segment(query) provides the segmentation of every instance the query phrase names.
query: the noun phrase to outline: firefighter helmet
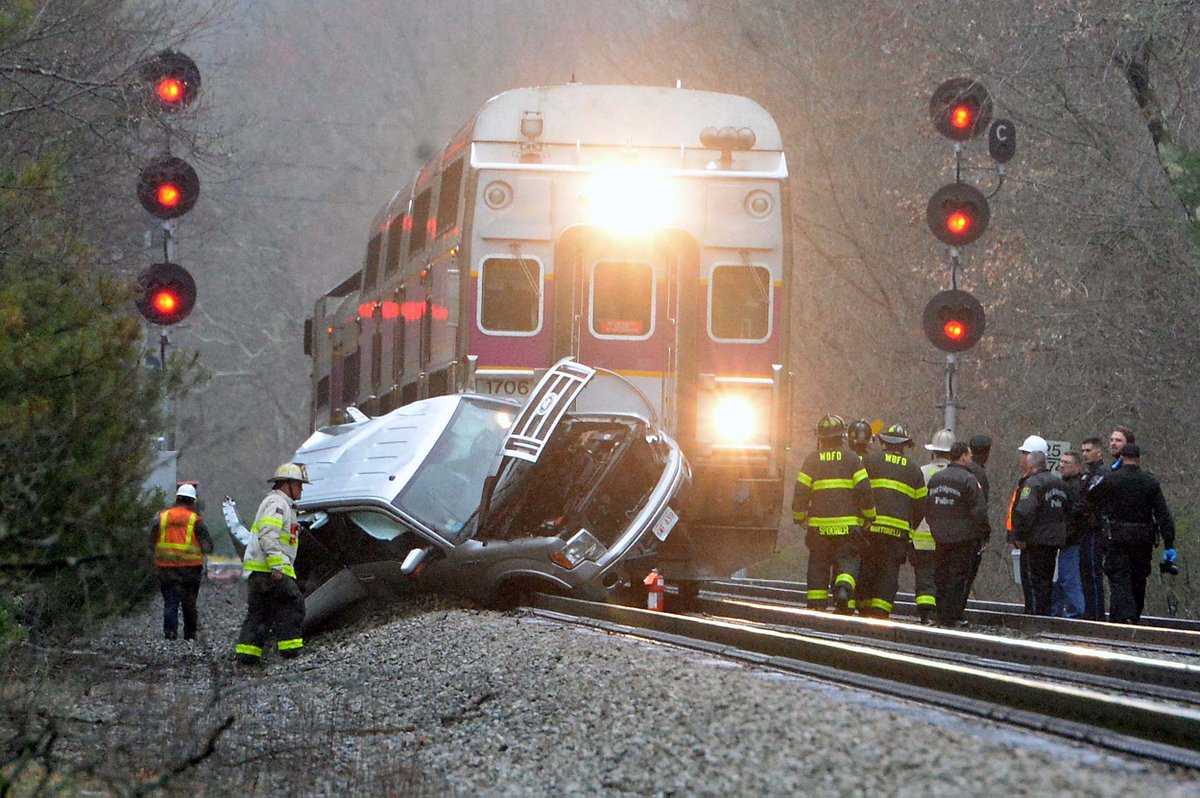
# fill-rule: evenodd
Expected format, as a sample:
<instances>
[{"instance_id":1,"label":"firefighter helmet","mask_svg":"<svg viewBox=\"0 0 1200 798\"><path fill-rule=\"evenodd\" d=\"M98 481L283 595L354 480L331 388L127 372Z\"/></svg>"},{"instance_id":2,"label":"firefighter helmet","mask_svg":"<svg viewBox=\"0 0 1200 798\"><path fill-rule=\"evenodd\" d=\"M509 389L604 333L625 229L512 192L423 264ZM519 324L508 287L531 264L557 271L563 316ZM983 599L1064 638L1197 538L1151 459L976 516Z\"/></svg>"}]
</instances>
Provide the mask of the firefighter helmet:
<instances>
[{"instance_id":1,"label":"firefighter helmet","mask_svg":"<svg viewBox=\"0 0 1200 798\"><path fill-rule=\"evenodd\" d=\"M857 448L866 448L872 437L872 430L869 422L864 419L860 419L851 423L848 428L848 438L852 447Z\"/></svg>"},{"instance_id":2,"label":"firefighter helmet","mask_svg":"<svg viewBox=\"0 0 1200 798\"><path fill-rule=\"evenodd\" d=\"M879 434L879 440L886 445L901 446L910 446L913 444L911 436L903 424L897 423L891 425L884 431Z\"/></svg>"},{"instance_id":3,"label":"firefighter helmet","mask_svg":"<svg viewBox=\"0 0 1200 798\"><path fill-rule=\"evenodd\" d=\"M306 468L303 464L289 462L280 465L275 471L274 474L269 481L274 483L285 481L298 481L304 484L310 484Z\"/></svg>"},{"instance_id":4,"label":"firefighter helmet","mask_svg":"<svg viewBox=\"0 0 1200 798\"><path fill-rule=\"evenodd\" d=\"M839 438L843 436L846 430L845 421L839 416L830 414L823 417L818 423L816 427L816 434L819 439L826 439Z\"/></svg>"},{"instance_id":5,"label":"firefighter helmet","mask_svg":"<svg viewBox=\"0 0 1200 798\"><path fill-rule=\"evenodd\" d=\"M956 440L953 431L949 429L941 429L933 435L930 443L925 445L926 449L933 452L948 453Z\"/></svg>"}]
</instances>

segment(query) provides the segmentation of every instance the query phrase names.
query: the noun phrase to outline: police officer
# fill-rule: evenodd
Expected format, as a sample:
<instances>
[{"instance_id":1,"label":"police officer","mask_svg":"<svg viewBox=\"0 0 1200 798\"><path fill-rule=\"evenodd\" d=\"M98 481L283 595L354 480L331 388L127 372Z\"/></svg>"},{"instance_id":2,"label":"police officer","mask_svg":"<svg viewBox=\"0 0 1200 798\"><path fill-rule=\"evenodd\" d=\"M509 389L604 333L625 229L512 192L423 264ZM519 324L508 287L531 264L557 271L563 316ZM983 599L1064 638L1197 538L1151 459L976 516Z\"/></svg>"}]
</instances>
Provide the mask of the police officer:
<instances>
[{"instance_id":1,"label":"police officer","mask_svg":"<svg viewBox=\"0 0 1200 798\"><path fill-rule=\"evenodd\" d=\"M1121 452L1121 467L1105 475L1092 487L1088 498L1098 510L1107 541L1104 568L1110 587L1110 621L1122 623L1138 623L1144 607L1146 580L1150 573L1154 546L1160 538L1165 548L1162 560L1165 565L1174 565L1176 560L1174 523L1157 478L1140 468L1140 447L1133 443L1125 443Z\"/></svg>"},{"instance_id":2,"label":"police officer","mask_svg":"<svg viewBox=\"0 0 1200 798\"><path fill-rule=\"evenodd\" d=\"M980 484L970 469L971 454L967 443L955 442L948 453L950 463L932 476L928 484L927 517L936 545L936 567L935 576L938 622L944 626L960 625L973 578L976 554L986 543L989 532L986 509Z\"/></svg>"},{"instance_id":3,"label":"police officer","mask_svg":"<svg viewBox=\"0 0 1200 798\"><path fill-rule=\"evenodd\" d=\"M817 449L806 457L797 475L793 503L793 521L806 526L806 543L809 553L807 573L807 604L810 609L825 609L830 597L831 575L834 601L839 612L848 612L856 587L861 562L862 526L867 521L874 521L876 514L867 473L858 455L845 445L845 423L839 416L827 415L817 425Z\"/></svg>"},{"instance_id":4,"label":"police officer","mask_svg":"<svg viewBox=\"0 0 1200 798\"><path fill-rule=\"evenodd\" d=\"M1020 550L1020 572L1026 615L1051 615L1052 580L1059 550L1066 542L1068 531L1067 519L1073 508L1066 487L1061 478L1047 467L1048 444L1039 435L1029 435L1019 448L1022 475L1016 487L1011 513L1011 543Z\"/></svg>"},{"instance_id":5,"label":"police officer","mask_svg":"<svg viewBox=\"0 0 1200 798\"><path fill-rule=\"evenodd\" d=\"M873 436L870 423L862 418L851 423L848 428L847 437L850 446L865 462L869 451L869 446Z\"/></svg>"},{"instance_id":6,"label":"police officer","mask_svg":"<svg viewBox=\"0 0 1200 798\"><path fill-rule=\"evenodd\" d=\"M305 610L303 597L297 583L294 567L300 532L294 502L300 498L304 484L310 483L304 465L285 463L277 468L271 480L273 487L260 504L250 531L251 539L245 550L242 567L248 574L248 607L236 647L237 661L246 664L261 664L264 646L268 633L274 633L281 657L295 657L303 647L302 629Z\"/></svg>"},{"instance_id":7,"label":"police officer","mask_svg":"<svg viewBox=\"0 0 1200 798\"><path fill-rule=\"evenodd\" d=\"M197 598L203 576L204 555L213 551L213 543L209 532L201 516L196 512L197 492L194 484L184 483L178 487L174 503L157 514L150 528L150 542L153 560L163 600L163 629L165 639L176 639L178 632L178 618L181 605L184 624L184 640L195 640L198 626Z\"/></svg>"},{"instance_id":8,"label":"police officer","mask_svg":"<svg viewBox=\"0 0 1200 798\"><path fill-rule=\"evenodd\" d=\"M864 557L858 593L858 609L861 615L888 618L892 610L898 586L899 569L905 559L912 531L924 518L925 510L926 484L920 468L905 455L904 450L913 446L912 438L903 424L894 424L877 436L883 451L871 452L866 461L876 512L876 518L866 526Z\"/></svg>"},{"instance_id":9,"label":"police officer","mask_svg":"<svg viewBox=\"0 0 1200 798\"><path fill-rule=\"evenodd\" d=\"M1086 500L1082 512L1083 531L1079 541L1080 561L1080 573L1084 603L1083 619L1098 621L1104 621L1106 616L1103 565L1106 539L1100 530L1094 504ZM1104 462L1104 443L1101 438L1092 436L1081 441L1080 450L1083 459L1082 494L1086 497L1091 488L1108 472Z\"/></svg>"},{"instance_id":10,"label":"police officer","mask_svg":"<svg viewBox=\"0 0 1200 798\"><path fill-rule=\"evenodd\" d=\"M927 517L912 532L908 555L914 574L915 601L922 624L931 624L937 603L935 579L936 567L936 544ZM954 433L948 429L942 429L935 433L925 449L931 453L932 461L922 466L921 470L926 486L934 475L950 464L947 456L955 440Z\"/></svg>"}]
</instances>

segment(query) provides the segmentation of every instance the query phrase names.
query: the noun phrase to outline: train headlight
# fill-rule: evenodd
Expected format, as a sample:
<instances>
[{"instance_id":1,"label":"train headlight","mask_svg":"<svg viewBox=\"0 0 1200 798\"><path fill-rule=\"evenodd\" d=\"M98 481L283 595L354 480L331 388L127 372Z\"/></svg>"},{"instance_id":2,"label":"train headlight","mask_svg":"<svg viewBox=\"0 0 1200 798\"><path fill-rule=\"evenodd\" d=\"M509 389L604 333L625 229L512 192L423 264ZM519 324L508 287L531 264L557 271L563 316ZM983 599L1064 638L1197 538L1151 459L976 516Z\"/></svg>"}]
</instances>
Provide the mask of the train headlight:
<instances>
[{"instance_id":1,"label":"train headlight","mask_svg":"<svg viewBox=\"0 0 1200 798\"><path fill-rule=\"evenodd\" d=\"M746 398L735 394L730 394L717 397L712 407L711 422L713 437L717 443L730 444L746 444L754 441L760 432L758 410L753 403Z\"/></svg>"},{"instance_id":2,"label":"train headlight","mask_svg":"<svg viewBox=\"0 0 1200 798\"><path fill-rule=\"evenodd\" d=\"M679 198L676 184L663 174L650 170L627 168L617 168L595 173L586 186L582 197L589 223L621 235L637 235L674 225L677 221Z\"/></svg>"}]
</instances>

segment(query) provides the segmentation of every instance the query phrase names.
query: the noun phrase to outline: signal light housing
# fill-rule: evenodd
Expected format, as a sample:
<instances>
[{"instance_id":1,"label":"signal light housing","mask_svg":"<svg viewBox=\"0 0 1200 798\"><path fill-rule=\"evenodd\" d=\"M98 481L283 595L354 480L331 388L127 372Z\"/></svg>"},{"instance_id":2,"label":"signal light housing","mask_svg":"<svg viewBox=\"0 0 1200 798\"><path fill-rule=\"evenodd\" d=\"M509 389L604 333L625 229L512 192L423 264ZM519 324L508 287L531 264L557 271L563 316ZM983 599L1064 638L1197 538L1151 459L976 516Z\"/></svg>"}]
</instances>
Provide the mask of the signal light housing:
<instances>
[{"instance_id":1,"label":"signal light housing","mask_svg":"<svg viewBox=\"0 0 1200 798\"><path fill-rule=\"evenodd\" d=\"M139 175L137 193L139 200L145 209L157 218L164 219L176 218L188 212L194 205L199 195L200 186L198 176L193 168L185 160L172 156L161 156L150 162Z\"/></svg>"},{"instance_id":2,"label":"signal light housing","mask_svg":"<svg viewBox=\"0 0 1200 798\"><path fill-rule=\"evenodd\" d=\"M979 238L987 229L990 219L990 209L987 200L979 190L967 184L953 183L942 187L931 198L927 207L927 223L932 233L943 243L956 247L968 244Z\"/></svg>"},{"instance_id":3,"label":"signal light housing","mask_svg":"<svg viewBox=\"0 0 1200 798\"><path fill-rule=\"evenodd\" d=\"M977 344L985 331L986 319L983 307L972 294L959 290L947 290L936 294L925 307L923 315L923 327L925 335L936 348L948 352L960 352L971 348Z\"/></svg>"},{"instance_id":4,"label":"signal light housing","mask_svg":"<svg viewBox=\"0 0 1200 798\"><path fill-rule=\"evenodd\" d=\"M989 91L981 84L970 78L954 78L941 83L932 95L929 111L935 129L942 135L954 141L966 141L985 131L992 119L993 105Z\"/></svg>"},{"instance_id":5,"label":"signal light housing","mask_svg":"<svg viewBox=\"0 0 1200 798\"><path fill-rule=\"evenodd\" d=\"M138 278L140 293L136 301L137 307L142 316L152 323L163 326L173 325L185 319L195 307L197 291L195 281L187 270L175 263L157 263L145 270Z\"/></svg>"},{"instance_id":6,"label":"signal light housing","mask_svg":"<svg viewBox=\"0 0 1200 798\"><path fill-rule=\"evenodd\" d=\"M151 99L159 109L168 112L179 112L192 104L199 92L201 84L200 73L194 61L186 55L167 49L142 64L140 71L142 79L151 85L152 93Z\"/></svg>"}]
</instances>

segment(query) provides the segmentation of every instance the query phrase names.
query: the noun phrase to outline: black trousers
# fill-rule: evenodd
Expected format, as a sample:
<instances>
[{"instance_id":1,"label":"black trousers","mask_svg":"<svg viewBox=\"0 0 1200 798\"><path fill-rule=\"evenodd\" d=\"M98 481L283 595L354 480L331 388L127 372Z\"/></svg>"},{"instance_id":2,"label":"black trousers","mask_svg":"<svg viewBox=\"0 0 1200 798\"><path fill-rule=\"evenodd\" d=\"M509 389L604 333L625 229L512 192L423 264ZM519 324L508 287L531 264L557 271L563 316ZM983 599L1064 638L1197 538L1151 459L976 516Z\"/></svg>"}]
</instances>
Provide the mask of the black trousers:
<instances>
[{"instance_id":1,"label":"black trousers","mask_svg":"<svg viewBox=\"0 0 1200 798\"><path fill-rule=\"evenodd\" d=\"M824 536L810 527L805 538L809 554L807 570L807 606L811 609L825 609L831 597L831 591L842 585L847 587L851 596L855 594L861 563L862 531L854 527L849 534Z\"/></svg>"},{"instance_id":2,"label":"black trousers","mask_svg":"<svg viewBox=\"0 0 1200 798\"><path fill-rule=\"evenodd\" d=\"M927 608L933 608L937 606L936 570L937 562L937 550L917 550L910 542L908 548L908 558L914 570L914 581L915 599L918 609Z\"/></svg>"},{"instance_id":3,"label":"black trousers","mask_svg":"<svg viewBox=\"0 0 1200 798\"><path fill-rule=\"evenodd\" d=\"M198 626L198 616L197 603L203 572L202 566L157 568L157 577L163 601L163 634L171 639L177 637L179 612L182 607L185 639L195 639Z\"/></svg>"},{"instance_id":4,"label":"black trousers","mask_svg":"<svg viewBox=\"0 0 1200 798\"><path fill-rule=\"evenodd\" d=\"M1146 583L1152 569L1153 543L1134 543L1109 540L1104 559L1104 571L1109 580L1110 594L1110 620L1114 622L1139 622L1144 607Z\"/></svg>"},{"instance_id":5,"label":"black trousers","mask_svg":"<svg viewBox=\"0 0 1200 798\"><path fill-rule=\"evenodd\" d=\"M857 608L861 614L887 617L891 613L898 588L899 570L907 555L907 541L902 538L894 537L881 533L866 531L865 543L857 594Z\"/></svg>"},{"instance_id":6,"label":"black trousers","mask_svg":"<svg viewBox=\"0 0 1200 798\"><path fill-rule=\"evenodd\" d=\"M236 648L238 660L247 663L261 662L264 645L269 635L275 638L281 656L290 657L298 655L303 646L302 629L304 618L304 599L295 579L284 575L279 581L274 581L269 573L252 573L248 579L247 592L248 605L246 617L242 625Z\"/></svg>"},{"instance_id":7,"label":"black trousers","mask_svg":"<svg viewBox=\"0 0 1200 798\"><path fill-rule=\"evenodd\" d=\"M1053 577L1057 559L1058 547L1032 544L1027 544L1020 554L1020 563L1021 583L1025 605L1025 614L1048 616L1052 615L1051 602Z\"/></svg>"},{"instance_id":8,"label":"black trousers","mask_svg":"<svg viewBox=\"0 0 1200 798\"><path fill-rule=\"evenodd\" d=\"M1087 620L1102 621L1106 619L1104 579L1104 563L1105 539L1096 531L1090 531L1080 539L1080 573L1085 605L1082 618Z\"/></svg>"},{"instance_id":9,"label":"black trousers","mask_svg":"<svg viewBox=\"0 0 1200 798\"><path fill-rule=\"evenodd\" d=\"M935 579L937 600L937 613L939 624L950 625L962 620L975 571L976 554L980 545L978 540L951 543L937 542Z\"/></svg>"}]
</instances>

